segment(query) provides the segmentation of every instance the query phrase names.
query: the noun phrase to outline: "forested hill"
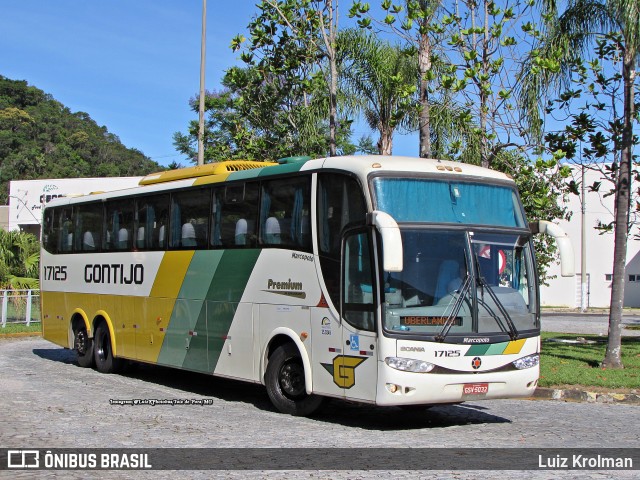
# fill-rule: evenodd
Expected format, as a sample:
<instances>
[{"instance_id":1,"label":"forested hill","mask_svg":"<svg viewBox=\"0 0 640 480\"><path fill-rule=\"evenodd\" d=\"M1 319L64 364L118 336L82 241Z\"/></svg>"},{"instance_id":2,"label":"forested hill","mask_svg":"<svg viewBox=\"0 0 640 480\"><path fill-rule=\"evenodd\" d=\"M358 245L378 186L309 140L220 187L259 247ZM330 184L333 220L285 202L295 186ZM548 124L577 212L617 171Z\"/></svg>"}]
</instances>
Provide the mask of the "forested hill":
<instances>
[{"instance_id":1,"label":"forested hill","mask_svg":"<svg viewBox=\"0 0 640 480\"><path fill-rule=\"evenodd\" d=\"M97 125L86 112L72 112L50 95L24 81L12 80L0 75L0 204L7 204L8 181L48 178L123 176L144 175L164 168L138 150L125 147L116 135L109 133L106 127Z\"/></svg>"}]
</instances>

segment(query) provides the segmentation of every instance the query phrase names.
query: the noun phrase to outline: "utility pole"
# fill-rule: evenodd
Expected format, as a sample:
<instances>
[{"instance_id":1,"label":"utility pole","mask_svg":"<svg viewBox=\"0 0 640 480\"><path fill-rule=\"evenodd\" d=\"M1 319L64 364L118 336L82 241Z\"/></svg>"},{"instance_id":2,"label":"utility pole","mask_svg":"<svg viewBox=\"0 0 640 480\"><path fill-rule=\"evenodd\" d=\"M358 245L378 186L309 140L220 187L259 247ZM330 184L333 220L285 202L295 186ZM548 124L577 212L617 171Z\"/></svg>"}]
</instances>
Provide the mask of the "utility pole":
<instances>
[{"instance_id":1,"label":"utility pole","mask_svg":"<svg viewBox=\"0 0 640 480\"><path fill-rule=\"evenodd\" d=\"M581 166L581 240L581 303L580 310L582 313L586 312L588 303L587 265L586 258L586 207L585 184L585 168L583 163Z\"/></svg>"},{"instance_id":2,"label":"utility pole","mask_svg":"<svg viewBox=\"0 0 640 480\"><path fill-rule=\"evenodd\" d=\"M201 51L200 70L200 83L199 106L199 120L198 143L198 159L197 163L199 166L204 164L204 121L205 99L205 63L206 41L206 0L203 0L202 17Z\"/></svg>"}]
</instances>

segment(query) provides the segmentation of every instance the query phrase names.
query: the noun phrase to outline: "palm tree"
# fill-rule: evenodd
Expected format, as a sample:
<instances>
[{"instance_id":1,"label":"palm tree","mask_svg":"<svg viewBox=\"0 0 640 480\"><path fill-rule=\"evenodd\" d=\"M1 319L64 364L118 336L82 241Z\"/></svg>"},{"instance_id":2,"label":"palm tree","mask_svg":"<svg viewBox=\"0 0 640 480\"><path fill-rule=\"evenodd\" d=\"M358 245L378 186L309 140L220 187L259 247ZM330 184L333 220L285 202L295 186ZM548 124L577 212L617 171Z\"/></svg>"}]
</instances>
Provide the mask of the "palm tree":
<instances>
[{"instance_id":1,"label":"palm tree","mask_svg":"<svg viewBox=\"0 0 640 480\"><path fill-rule=\"evenodd\" d=\"M19 232L7 232L0 229L0 286L12 289L39 289L39 283L38 276L39 268L39 245L36 237L30 234Z\"/></svg>"},{"instance_id":2,"label":"palm tree","mask_svg":"<svg viewBox=\"0 0 640 480\"><path fill-rule=\"evenodd\" d=\"M358 100L353 109L361 112L370 128L379 132L378 149L380 154L391 155L393 146L393 134L397 127L408 127L412 122L415 109L414 99L416 91L417 66L416 61L405 54L400 48L389 44L362 30L347 29L339 33L337 42L342 88L348 97Z\"/></svg>"},{"instance_id":3,"label":"palm tree","mask_svg":"<svg viewBox=\"0 0 640 480\"><path fill-rule=\"evenodd\" d=\"M634 104L634 85L636 74L636 64L640 56L640 3L636 0L568 0L566 8L550 29L546 44L551 49L559 50L566 60L588 52L597 37L616 32L620 33L617 46L622 54L622 76L624 84L624 115L620 162L616 180L615 200L613 276L609 320L609 337L603 367L610 368L623 368L621 357L621 323L624 294L624 281L631 195ZM554 13L557 7L556 0L541 0L542 7ZM559 75L566 74L569 62L560 61L561 69L558 74L547 79L547 84L557 79Z\"/></svg>"}]
</instances>

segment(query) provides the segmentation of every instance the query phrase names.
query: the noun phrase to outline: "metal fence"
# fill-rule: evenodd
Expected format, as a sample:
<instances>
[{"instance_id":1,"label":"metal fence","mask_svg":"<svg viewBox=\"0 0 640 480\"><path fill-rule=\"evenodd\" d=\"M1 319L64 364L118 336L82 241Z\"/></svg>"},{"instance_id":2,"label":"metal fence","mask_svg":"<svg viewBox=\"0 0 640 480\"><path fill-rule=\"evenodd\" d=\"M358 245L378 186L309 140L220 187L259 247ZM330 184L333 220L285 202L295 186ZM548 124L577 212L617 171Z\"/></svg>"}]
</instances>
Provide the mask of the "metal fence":
<instances>
[{"instance_id":1,"label":"metal fence","mask_svg":"<svg viewBox=\"0 0 640 480\"><path fill-rule=\"evenodd\" d=\"M7 323L24 323L28 326L32 323L40 323L40 294L39 290L0 290L1 312L1 327L4 328Z\"/></svg>"}]
</instances>

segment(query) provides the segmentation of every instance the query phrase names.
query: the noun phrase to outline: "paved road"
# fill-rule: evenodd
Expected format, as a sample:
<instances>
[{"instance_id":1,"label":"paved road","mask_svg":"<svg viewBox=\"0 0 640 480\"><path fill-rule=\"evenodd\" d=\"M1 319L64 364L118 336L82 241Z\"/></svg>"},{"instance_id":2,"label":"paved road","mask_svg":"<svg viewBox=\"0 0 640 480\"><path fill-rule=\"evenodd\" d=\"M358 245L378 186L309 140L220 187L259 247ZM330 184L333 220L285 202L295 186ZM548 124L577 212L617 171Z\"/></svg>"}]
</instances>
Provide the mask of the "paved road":
<instances>
[{"instance_id":1,"label":"paved road","mask_svg":"<svg viewBox=\"0 0 640 480\"><path fill-rule=\"evenodd\" d=\"M608 333L608 314L592 314L570 313L543 313L541 319L542 330L545 331L567 333L592 334L606 336ZM632 326L640 327L640 315L624 315L622 322L624 336L640 336L640 330L633 330L625 327Z\"/></svg>"},{"instance_id":2,"label":"paved road","mask_svg":"<svg viewBox=\"0 0 640 480\"><path fill-rule=\"evenodd\" d=\"M439 406L427 411L415 412L330 401L316 418L298 418L275 413L262 386L162 368L141 365L123 374L105 375L75 366L73 353L37 337L0 341L0 448L138 447L470 447L640 447L636 426L640 423L640 408L636 406L568 403L552 401L510 400L471 402L455 406ZM317 472L297 471L284 474L276 472L215 472L216 476L227 478L265 477L298 478L486 478L502 476L505 472L383 472ZM208 399L211 405L149 406L122 406L110 404L110 399ZM555 478L557 472L508 472L511 478ZM114 478L113 472L71 472L67 478ZM604 472L575 472L568 478L608 478ZM150 478L172 478L171 472L146 472ZM615 473L616 478L637 478L637 471ZM115 478L138 478L138 473L116 472ZM189 472L189 476L211 477L213 472ZM6 478L17 478L13 473L0 472ZM24 473L19 478L36 478L32 473ZM611 440L605 440L609 434L615 434Z\"/></svg>"}]
</instances>

